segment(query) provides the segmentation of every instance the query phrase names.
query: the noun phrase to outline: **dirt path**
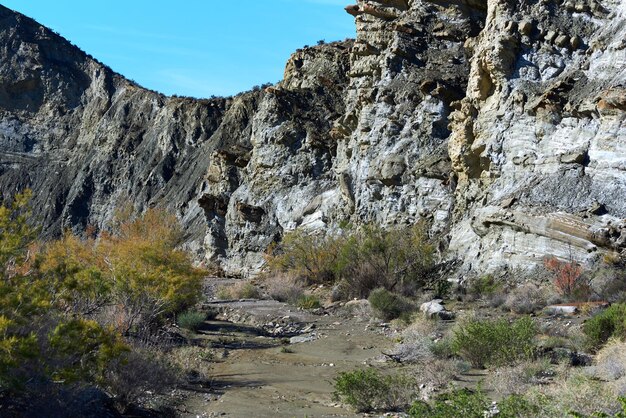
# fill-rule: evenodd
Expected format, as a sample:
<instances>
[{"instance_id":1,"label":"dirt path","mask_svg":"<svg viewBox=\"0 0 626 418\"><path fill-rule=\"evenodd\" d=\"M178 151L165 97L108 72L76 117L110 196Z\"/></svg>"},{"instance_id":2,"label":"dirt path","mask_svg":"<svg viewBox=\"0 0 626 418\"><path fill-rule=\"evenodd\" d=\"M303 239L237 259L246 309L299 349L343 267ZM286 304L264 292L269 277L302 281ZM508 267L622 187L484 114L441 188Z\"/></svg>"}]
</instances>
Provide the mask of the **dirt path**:
<instances>
[{"instance_id":1,"label":"dirt path","mask_svg":"<svg viewBox=\"0 0 626 418\"><path fill-rule=\"evenodd\" d=\"M223 302L218 308L228 311L227 318L239 318L240 323L217 321L208 322L199 338L209 340L213 347L223 351L223 358L215 362L211 372L213 380L209 393L192 395L185 403L186 417L205 417L220 416L243 417L349 417L357 415L332 399L333 382L338 373L378 362L381 352L393 344L390 339L385 337L379 327L352 315L325 314L315 315L270 301ZM267 331L277 329L289 332L289 326L277 322L295 324L306 331L291 339L292 343L285 344L289 338L269 335ZM302 339L311 341L296 342Z\"/></svg>"}]
</instances>

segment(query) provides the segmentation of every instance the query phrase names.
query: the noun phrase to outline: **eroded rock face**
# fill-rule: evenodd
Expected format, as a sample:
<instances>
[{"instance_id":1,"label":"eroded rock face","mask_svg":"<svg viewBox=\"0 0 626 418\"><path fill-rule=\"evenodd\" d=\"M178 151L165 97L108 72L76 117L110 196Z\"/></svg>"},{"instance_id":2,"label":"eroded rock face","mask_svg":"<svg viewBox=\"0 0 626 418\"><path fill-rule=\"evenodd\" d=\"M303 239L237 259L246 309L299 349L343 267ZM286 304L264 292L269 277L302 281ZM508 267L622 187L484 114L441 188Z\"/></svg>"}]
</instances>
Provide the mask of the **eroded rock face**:
<instances>
[{"instance_id":1,"label":"eroded rock face","mask_svg":"<svg viewBox=\"0 0 626 418\"><path fill-rule=\"evenodd\" d=\"M626 188L624 168L626 161L626 114L622 108L626 83L626 6L620 1L536 2L489 1L485 30L476 38L468 40L467 45L472 54L470 78L466 97L455 105L448 145L453 167L459 179L456 195L456 210L450 249L478 269L494 268L504 264L530 265L548 254L587 260L607 249L624 250L626 204L622 201Z\"/></svg>"},{"instance_id":2,"label":"eroded rock face","mask_svg":"<svg viewBox=\"0 0 626 418\"><path fill-rule=\"evenodd\" d=\"M171 98L144 89L120 77L28 18L0 7L0 188L5 196L27 186L36 191L33 204L48 237L68 227L80 232L88 223L105 229L118 206L129 202L138 210L160 204L176 212L186 227L188 244L200 257L219 261L228 272L246 274L259 271L266 248L288 231L300 227L327 233L343 222L404 225L427 219L443 258L460 258L465 269L483 271L507 265L530 266L547 254L589 260L608 250L623 251L626 245L626 174L626 6L619 1L397 0L360 1L346 9L356 20L357 39L297 51L287 63L284 80L263 90L224 99L202 100Z\"/></svg>"}]
</instances>

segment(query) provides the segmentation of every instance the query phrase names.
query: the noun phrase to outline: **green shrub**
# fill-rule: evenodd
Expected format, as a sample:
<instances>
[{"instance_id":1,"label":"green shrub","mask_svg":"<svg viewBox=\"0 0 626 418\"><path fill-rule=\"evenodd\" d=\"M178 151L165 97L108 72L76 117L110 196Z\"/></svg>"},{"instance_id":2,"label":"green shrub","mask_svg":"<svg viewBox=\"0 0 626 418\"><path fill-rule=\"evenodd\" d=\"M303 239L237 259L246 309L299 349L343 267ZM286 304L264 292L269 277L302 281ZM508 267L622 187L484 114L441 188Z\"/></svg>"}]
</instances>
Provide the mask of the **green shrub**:
<instances>
[{"instance_id":1,"label":"green shrub","mask_svg":"<svg viewBox=\"0 0 626 418\"><path fill-rule=\"evenodd\" d=\"M340 249L338 260L340 276L349 282L350 297L365 297L374 289L380 287L400 293L413 294L415 290L427 284L429 270L433 264L434 247L429 243L424 224L417 224L410 227L398 227L387 229L374 225L367 225L351 235Z\"/></svg>"},{"instance_id":2,"label":"green shrub","mask_svg":"<svg viewBox=\"0 0 626 418\"><path fill-rule=\"evenodd\" d=\"M418 401L413 404L409 411L409 416L413 418L454 418L458 417L471 418L483 418L489 406L488 400L482 391L472 391L468 389L460 389L449 393L445 393L438 396L432 405L422 401Z\"/></svg>"},{"instance_id":3,"label":"green shrub","mask_svg":"<svg viewBox=\"0 0 626 418\"><path fill-rule=\"evenodd\" d=\"M398 318L405 313L411 312L414 308L405 299L383 288L379 288L372 291L369 296L368 300L371 306L380 317L384 320L390 320Z\"/></svg>"},{"instance_id":4,"label":"green shrub","mask_svg":"<svg viewBox=\"0 0 626 418\"><path fill-rule=\"evenodd\" d=\"M511 395L503 399L496 405L499 412L495 415L489 415L488 411L491 409L491 403L484 393L480 390L474 391L467 389L460 389L437 396L432 404L422 401L416 401L409 410L409 416L413 418L455 418L459 417L470 418L483 418L487 416L494 416L500 418L520 418L541 416L542 408L523 396L517 395Z\"/></svg>"},{"instance_id":5,"label":"green shrub","mask_svg":"<svg viewBox=\"0 0 626 418\"><path fill-rule=\"evenodd\" d=\"M94 287L88 285L100 279L99 274L91 274L95 269L88 268L84 274L77 277L70 272L62 277L47 277L37 257L39 248L34 241L35 232L28 224L30 191L16 196L13 204L9 206L0 205L0 395L5 389L24 390L30 382L44 382L50 379L62 380L68 383L99 380L110 362L128 350L120 335L111 326L103 326L96 322L80 316L81 311L73 309L80 294L90 294Z\"/></svg>"},{"instance_id":6,"label":"green shrub","mask_svg":"<svg viewBox=\"0 0 626 418\"><path fill-rule=\"evenodd\" d=\"M524 396L513 394L501 400L498 404L498 410L500 411L497 417L502 418L514 418L537 417L542 416L542 407Z\"/></svg>"},{"instance_id":7,"label":"green shrub","mask_svg":"<svg viewBox=\"0 0 626 418\"><path fill-rule=\"evenodd\" d=\"M597 350L607 342L611 338L625 339L626 335L626 304L614 304L605 310L595 315L584 323L583 330L587 339L586 343L589 348L593 350Z\"/></svg>"},{"instance_id":8,"label":"green shrub","mask_svg":"<svg viewBox=\"0 0 626 418\"><path fill-rule=\"evenodd\" d=\"M430 350L435 357L442 359L447 359L453 356L454 353L450 339L447 338L443 338L433 343L430 346Z\"/></svg>"},{"instance_id":9,"label":"green shrub","mask_svg":"<svg viewBox=\"0 0 626 418\"><path fill-rule=\"evenodd\" d=\"M437 280L433 283L434 297L438 299L447 299L450 295L452 288L452 283L445 278Z\"/></svg>"},{"instance_id":10,"label":"green shrub","mask_svg":"<svg viewBox=\"0 0 626 418\"><path fill-rule=\"evenodd\" d=\"M223 300L227 300L232 298L230 288L227 286L219 286L216 291L215 295L218 299Z\"/></svg>"},{"instance_id":11,"label":"green shrub","mask_svg":"<svg viewBox=\"0 0 626 418\"><path fill-rule=\"evenodd\" d=\"M498 292L502 290L504 286L502 281L495 278L491 275L485 275L469 280L468 293L474 297L479 298L487 298Z\"/></svg>"},{"instance_id":12,"label":"green shrub","mask_svg":"<svg viewBox=\"0 0 626 418\"><path fill-rule=\"evenodd\" d=\"M236 285L231 289L235 298L240 299L256 299L260 297L259 291L257 287L250 283L245 283L240 285Z\"/></svg>"},{"instance_id":13,"label":"green shrub","mask_svg":"<svg viewBox=\"0 0 626 418\"><path fill-rule=\"evenodd\" d=\"M306 309L316 309L321 307L321 304L319 298L313 295L302 295L297 301L297 305L299 308Z\"/></svg>"},{"instance_id":14,"label":"green shrub","mask_svg":"<svg viewBox=\"0 0 626 418\"><path fill-rule=\"evenodd\" d=\"M206 313L194 311L187 311L182 313L177 316L177 324L182 328L194 331L198 330L202 324L203 324L207 317Z\"/></svg>"},{"instance_id":15,"label":"green shrub","mask_svg":"<svg viewBox=\"0 0 626 418\"><path fill-rule=\"evenodd\" d=\"M511 323L506 320L471 320L458 326L454 333L451 344L453 352L470 362L474 367L497 366L509 365L524 359L529 359L533 357L535 350L534 338L537 332L534 322L528 316Z\"/></svg>"},{"instance_id":16,"label":"green shrub","mask_svg":"<svg viewBox=\"0 0 626 418\"><path fill-rule=\"evenodd\" d=\"M364 412L378 410L398 410L407 406L414 397L416 392L415 381L404 375L394 375L386 376L371 368L341 373L335 380L335 397L354 407L359 412Z\"/></svg>"}]
</instances>

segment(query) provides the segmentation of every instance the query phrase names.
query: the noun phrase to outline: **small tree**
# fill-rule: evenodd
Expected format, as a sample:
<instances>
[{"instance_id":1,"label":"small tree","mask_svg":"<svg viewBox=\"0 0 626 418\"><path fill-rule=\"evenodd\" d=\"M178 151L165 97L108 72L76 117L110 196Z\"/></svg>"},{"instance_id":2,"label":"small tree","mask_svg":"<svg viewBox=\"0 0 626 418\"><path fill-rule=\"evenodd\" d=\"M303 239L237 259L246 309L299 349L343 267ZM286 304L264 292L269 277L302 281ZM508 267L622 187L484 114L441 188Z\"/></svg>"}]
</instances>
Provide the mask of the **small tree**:
<instances>
[{"instance_id":1,"label":"small tree","mask_svg":"<svg viewBox=\"0 0 626 418\"><path fill-rule=\"evenodd\" d=\"M554 278L553 283L558 293L570 300L585 300L591 295L591 287L589 281L583 273L583 268L573 260L565 262L559 260L555 257L551 257L544 261L545 268L554 274Z\"/></svg>"},{"instance_id":2,"label":"small tree","mask_svg":"<svg viewBox=\"0 0 626 418\"><path fill-rule=\"evenodd\" d=\"M72 258L72 263L50 263L50 270L41 267L45 264L34 253L37 247L34 243L35 230L27 224L29 212L27 208L29 192L16 196L14 203L9 206L0 206L0 268L2 272L0 279L0 391L10 389L23 389L29 381L35 382L53 378L60 378L67 381L82 380L96 380L101 376L109 361L118 356L126 349L118 334L94 321L76 317L81 314L78 310L68 309L76 299L81 299L80 293L91 286L83 286L91 281L87 276L78 278L80 269Z\"/></svg>"},{"instance_id":3,"label":"small tree","mask_svg":"<svg viewBox=\"0 0 626 418\"><path fill-rule=\"evenodd\" d=\"M97 245L104 276L111 285L111 300L114 308L113 317L119 330L124 334L143 334L165 316L172 316L194 305L201 294L201 281L205 274L203 270L194 267L187 253L176 248L181 236L180 227L175 217L161 210L150 209L139 217L120 221L113 233L103 235Z\"/></svg>"}]
</instances>

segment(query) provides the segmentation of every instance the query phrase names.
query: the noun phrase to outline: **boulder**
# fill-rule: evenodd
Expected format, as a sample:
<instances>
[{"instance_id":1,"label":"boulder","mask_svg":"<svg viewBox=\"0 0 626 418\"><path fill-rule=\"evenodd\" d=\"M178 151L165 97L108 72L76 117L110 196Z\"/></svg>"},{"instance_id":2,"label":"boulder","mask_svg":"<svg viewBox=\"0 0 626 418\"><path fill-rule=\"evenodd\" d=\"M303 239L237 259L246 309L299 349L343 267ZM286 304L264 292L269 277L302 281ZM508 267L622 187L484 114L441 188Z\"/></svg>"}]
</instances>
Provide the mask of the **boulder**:
<instances>
[{"instance_id":1,"label":"boulder","mask_svg":"<svg viewBox=\"0 0 626 418\"><path fill-rule=\"evenodd\" d=\"M291 337L289 341L291 345L292 344L303 343L313 341L318 338L316 334L307 334L305 335Z\"/></svg>"},{"instance_id":2,"label":"boulder","mask_svg":"<svg viewBox=\"0 0 626 418\"><path fill-rule=\"evenodd\" d=\"M437 318L441 319L446 320L454 319L454 313L446 310L442 303L443 301L440 299L436 299L429 302L423 303L420 307L420 311L426 316L430 318Z\"/></svg>"},{"instance_id":3,"label":"boulder","mask_svg":"<svg viewBox=\"0 0 626 418\"><path fill-rule=\"evenodd\" d=\"M550 305L545 308L545 312L552 315L573 315L579 312L578 307L577 307L573 305Z\"/></svg>"}]
</instances>

